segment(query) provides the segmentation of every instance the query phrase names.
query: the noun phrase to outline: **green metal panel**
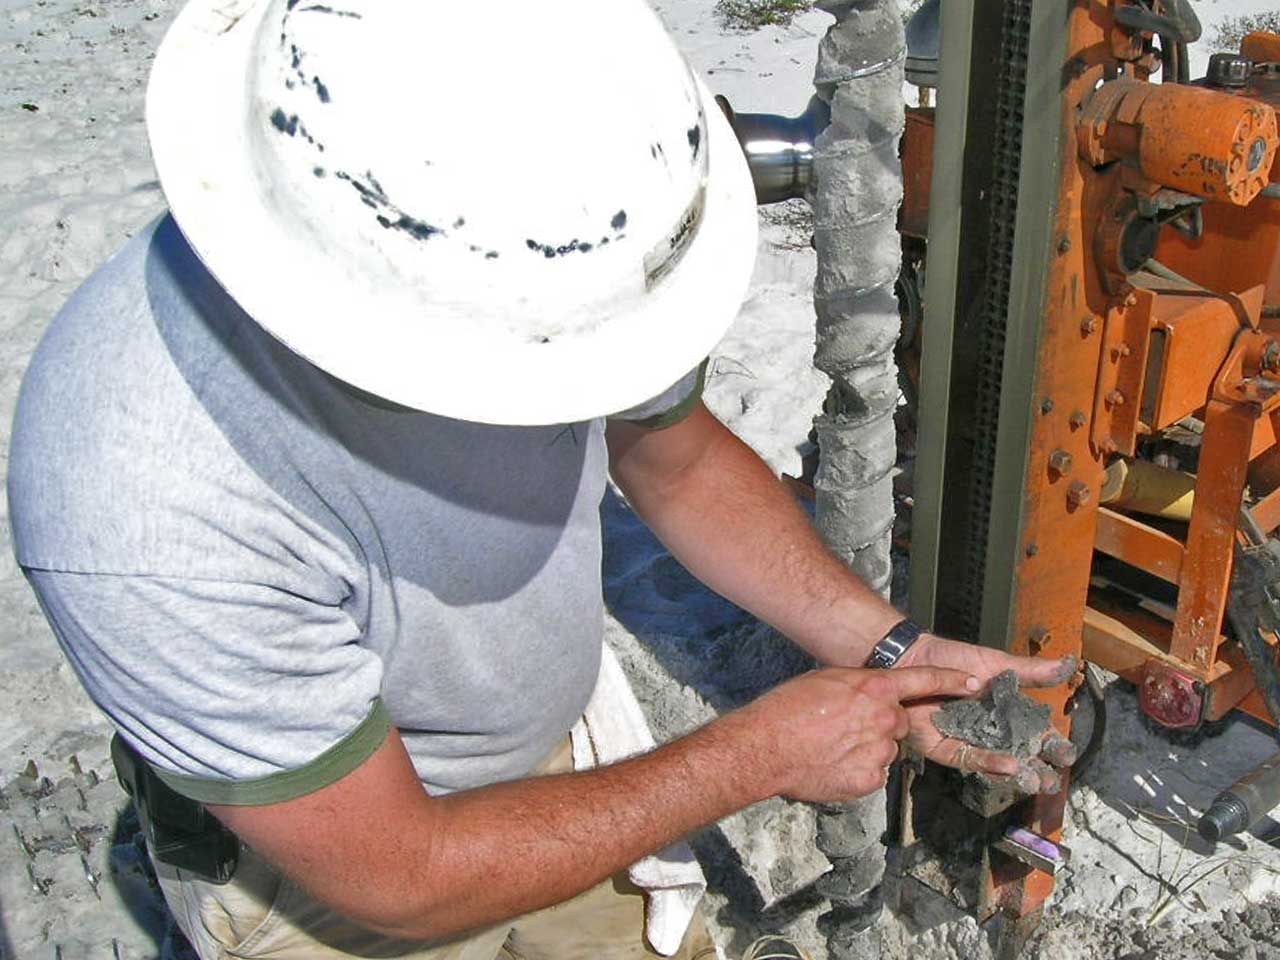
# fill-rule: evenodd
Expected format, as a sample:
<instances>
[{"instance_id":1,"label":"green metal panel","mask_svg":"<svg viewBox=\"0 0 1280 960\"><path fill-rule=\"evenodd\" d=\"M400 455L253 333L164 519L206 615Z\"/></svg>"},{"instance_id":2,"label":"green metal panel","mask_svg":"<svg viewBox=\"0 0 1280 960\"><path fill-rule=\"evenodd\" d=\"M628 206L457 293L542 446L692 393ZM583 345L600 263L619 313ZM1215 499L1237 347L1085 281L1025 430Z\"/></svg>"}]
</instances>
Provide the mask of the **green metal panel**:
<instances>
[{"instance_id":1,"label":"green metal panel","mask_svg":"<svg viewBox=\"0 0 1280 960\"><path fill-rule=\"evenodd\" d=\"M912 540L911 613L940 631L998 646L1006 646L1016 563L1047 270L1059 184L1060 82L1066 47L1070 0L950 0L942 5L942 58L933 175Z\"/></svg>"},{"instance_id":2,"label":"green metal panel","mask_svg":"<svg viewBox=\"0 0 1280 960\"><path fill-rule=\"evenodd\" d=\"M1053 235L1061 177L1061 147L1063 123L1062 80L1068 45L1070 3L1063 0L1037 0L1032 5L1013 269L1011 277L996 445L996 462L991 491L993 509L989 526L980 641L987 645L1003 648L1009 646L1013 600L1013 577L1020 555L1022 506L1026 487L1032 419L1038 414L1042 400L1035 392L1048 295L1047 284L1056 241Z\"/></svg>"},{"instance_id":3,"label":"green metal panel","mask_svg":"<svg viewBox=\"0 0 1280 960\"><path fill-rule=\"evenodd\" d=\"M914 470L914 506L912 514L911 569L909 604L911 616L922 624L933 625L939 560L954 323L958 255L961 233L962 164L955 162L955 149L966 140L973 16L973 0L949 0L941 4L941 44L929 217L921 375L918 408L917 455Z\"/></svg>"}]
</instances>

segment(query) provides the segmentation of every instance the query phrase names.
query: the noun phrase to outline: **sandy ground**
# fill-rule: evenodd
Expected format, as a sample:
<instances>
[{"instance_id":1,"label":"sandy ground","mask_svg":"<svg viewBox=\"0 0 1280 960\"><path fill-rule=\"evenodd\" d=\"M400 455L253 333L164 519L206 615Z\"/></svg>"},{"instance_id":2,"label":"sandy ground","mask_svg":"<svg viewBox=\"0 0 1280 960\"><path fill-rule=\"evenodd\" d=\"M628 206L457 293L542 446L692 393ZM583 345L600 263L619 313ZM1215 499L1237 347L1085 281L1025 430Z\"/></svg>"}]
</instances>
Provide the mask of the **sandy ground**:
<instances>
[{"instance_id":1,"label":"sandy ground","mask_svg":"<svg viewBox=\"0 0 1280 960\"><path fill-rule=\"evenodd\" d=\"M0 344L0 455L4 455L17 387L28 356L53 313L91 269L163 207L141 124L142 95L151 53L176 7L170 0L0 0ZM1067 842L1075 852L1030 957L1280 957L1271 939L1280 856L1268 840L1269 821L1254 835L1211 850L1187 828L1218 790L1277 749L1271 733L1240 721L1201 744L1180 746L1150 733L1139 720L1131 692L1116 683L1109 688L1106 748L1073 792ZM169 924L139 861L136 831L109 769L106 725L80 692L10 556L7 539L0 546L0 845L0 957L140 958L175 955ZM785 641L693 582L614 497L605 502L608 635L634 679L659 737L676 735L808 665ZM778 469L793 472L825 383L810 367L812 262L801 208L765 210L757 274L739 320L713 355L708 392L709 405ZM730 818L696 839L710 879L709 913L726 954L736 957L758 931L789 928L822 958L809 886L825 866L812 847L812 814L777 799ZM659 0L654 4L693 63L740 110L796 114L806 103L816 45L830 18L810 12L790 26L737 35L719 27L709 0ZM989 954L988 940L973 922L905 885L885 956L980 958ZM1216 19L1267 8L1256 0L1197 3L1209 37Z\"/></svg>"}]
</instances>

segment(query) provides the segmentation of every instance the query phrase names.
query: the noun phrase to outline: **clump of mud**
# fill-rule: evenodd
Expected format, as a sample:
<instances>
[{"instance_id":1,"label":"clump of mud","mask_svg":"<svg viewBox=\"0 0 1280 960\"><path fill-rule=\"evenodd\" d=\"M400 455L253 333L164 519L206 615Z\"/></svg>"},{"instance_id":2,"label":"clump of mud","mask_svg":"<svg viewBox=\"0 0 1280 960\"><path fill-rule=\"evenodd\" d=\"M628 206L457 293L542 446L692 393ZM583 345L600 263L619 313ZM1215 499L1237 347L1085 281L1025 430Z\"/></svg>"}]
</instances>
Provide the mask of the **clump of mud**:
<instances>
[{"instance_id":1,"label":"clump of mud","mask_svg":"<svg viewBox=\"0 0 1280 960\"><path fill-rule=\"evenodd\" d=\"M1011 670L997 675L991 682L987 692L980 700L957 700L949 702L936 712L933 719L935 727L943 734L990 750L1011 754L1020 759L1029 759L1039 753L1043 736L1050 728L1050 707L1032 700L1020 692L1017 675Z\"/></svg>"}]
</instances>

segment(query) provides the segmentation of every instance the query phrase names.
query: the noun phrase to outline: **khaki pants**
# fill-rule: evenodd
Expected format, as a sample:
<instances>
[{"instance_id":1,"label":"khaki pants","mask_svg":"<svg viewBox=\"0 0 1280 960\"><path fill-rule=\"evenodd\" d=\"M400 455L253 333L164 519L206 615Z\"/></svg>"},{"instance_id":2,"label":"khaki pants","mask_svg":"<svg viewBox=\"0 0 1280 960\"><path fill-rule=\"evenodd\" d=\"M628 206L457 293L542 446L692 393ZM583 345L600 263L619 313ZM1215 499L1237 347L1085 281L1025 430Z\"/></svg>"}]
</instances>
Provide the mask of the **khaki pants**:
<instances>
[{"instance_id":1,"label":"khaki pants","mask_svg":"<svg viewBox=\"0 0 1280 960\"><path fill-rule=\"evenodd\" d=\"M644 897L623 872L571 900L455 940L429 943L394 940L360 927L308 895L244 845L235 877L226 885L211 884L164 863L155 864L162 891L177 922L202 960L337 960L341 958L410 958L416 960L637 960L659 956L644 941ZM717 954L700 916L695 918L676 956L677 960L714 960ZM551 773L571 769L572 759L567 744L540 767L540 772Z\"/></svg>"}]
</instances>

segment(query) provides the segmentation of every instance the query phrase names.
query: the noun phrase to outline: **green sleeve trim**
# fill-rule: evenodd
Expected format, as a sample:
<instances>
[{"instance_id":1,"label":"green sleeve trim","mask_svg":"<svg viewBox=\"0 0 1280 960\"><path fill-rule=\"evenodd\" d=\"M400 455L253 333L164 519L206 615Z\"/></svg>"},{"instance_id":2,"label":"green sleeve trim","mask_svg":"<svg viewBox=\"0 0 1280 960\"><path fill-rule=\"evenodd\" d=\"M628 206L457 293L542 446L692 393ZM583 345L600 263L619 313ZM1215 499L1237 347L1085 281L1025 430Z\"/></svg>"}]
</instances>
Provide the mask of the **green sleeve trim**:
<instances>
[{"instance_id":1,"label":"green sleeve trim","mask_svg":"<svg viewBox=\"0 0 1280 960\"><path fill-rule=\"evenodd\" d=\"M688 394L675 406L659 414L641 420L627 421L633 425L650 430L658 430L673 426L688 417L701 399L704 391L708 357L698 366L696 382Z\"/></svg>"},{"instance_id":2,"label":"green sleeve trim","mask_svg":"<svg viewBox=\"0 0 1280 960\"><path fill-rule=\"evenodd\" d=\"M176 792L202 803L257 806L284 802L309 794L342 778L363 764L385 740L392 728L389 714L381 699L375 699L369 714L349 735L304 766L248 780L229 780L174 773L158 769L154 771L162 782Z\"/></svg>"}]
</instances>

